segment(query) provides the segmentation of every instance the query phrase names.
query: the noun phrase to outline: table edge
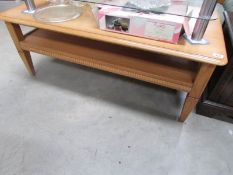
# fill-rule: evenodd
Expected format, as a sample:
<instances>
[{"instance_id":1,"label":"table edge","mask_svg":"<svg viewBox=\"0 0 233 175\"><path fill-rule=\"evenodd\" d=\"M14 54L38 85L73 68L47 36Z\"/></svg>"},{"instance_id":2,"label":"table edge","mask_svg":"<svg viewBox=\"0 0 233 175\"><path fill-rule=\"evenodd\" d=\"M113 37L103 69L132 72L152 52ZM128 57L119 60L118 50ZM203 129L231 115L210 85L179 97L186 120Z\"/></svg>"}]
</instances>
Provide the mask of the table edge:
<instances>
[{"instance_id":1,"label":"table edge","mask_svg":"<svg viewBox=\"0 0 233 175\"><path fill-rule=\"evenodd\" d=\"M79 29L73 29L60 26L53 26L53 29L50 29L49 25L51 24L47 23L43 23L43 27L40 23L36 22L29 22L24 20L8 17L4 15L4 12L0 12L0 20L4 21L5 22L13 23L21 25L49 30L51 31L63 33L76 36L104 42L120 45L137 49L144 50L152 52L159 53L172 56L176 54L176 57L180 57L187 60L198 62L215 65L219 66L223 66L227 64L228 62L227 55L222 59L216 59L211 57L195 54L188 53L180 51L173 49L169 49L164 47L151 45L122 39L116 37L112 37L107 35L103 35L99 33L98 34L93 32L81 30ZM24 6L24 4L17 6L16 8L20 6ZM66 31L66 29L69 29L69 32Z\"/></svg>"}]
</instances>

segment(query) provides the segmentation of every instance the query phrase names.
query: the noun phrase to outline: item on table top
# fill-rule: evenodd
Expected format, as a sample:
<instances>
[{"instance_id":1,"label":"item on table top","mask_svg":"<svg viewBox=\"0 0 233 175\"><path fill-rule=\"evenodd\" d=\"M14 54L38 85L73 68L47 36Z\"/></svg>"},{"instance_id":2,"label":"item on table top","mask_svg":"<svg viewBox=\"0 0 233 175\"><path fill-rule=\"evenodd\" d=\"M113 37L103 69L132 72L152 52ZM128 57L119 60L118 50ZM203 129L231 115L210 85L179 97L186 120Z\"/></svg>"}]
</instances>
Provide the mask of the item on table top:
<instances>
[{"instance_id":1,"label":"item on table top","mask_svg":"<svg viewBox=\"0 0 233 175\"><path fill-rule=\"evenodd\" d=\"M166 6L169 6L171 4L171 0L130 0L127 2L127 6L129 6L130 8L130 6L140 9L145 10L149 10L158 8Z\"/></svg>"},{"instance_id":2,"label":"item on table top","mask_svg":"<svg viewBox=\"0 0 233 175\"><path fill-rule=\"evenodd\" d=\"M48 5L38 9L35 11L34 15L33 15L36 20L43 22L63 22L75 19L80 16L81 12L80 8L77 6L73 4L73 0L48 0L51 2Z\"/></svg>"},{"instance_id":3,"label":"item on table top","mask_svg":"<svg viewBox=\"0 0 233 175\"><path fill-rule=\"evenodd\" d=\"M136 11L127 11L120 7L106 6L101 6L101 8L96 14L98 21L100 29L109 31L137 36L153 39L170 43L177 43L179 39L185 19L184 15L187 13L188 5L184 0L183 2L179 1L180 2L174 2L169 6L167 10L170 14L166 14L142 13L144 12L139 13ZM175 12L174 11L183 15L179 15L181 16L170 15Z\"/></svg>"}]
</instances>

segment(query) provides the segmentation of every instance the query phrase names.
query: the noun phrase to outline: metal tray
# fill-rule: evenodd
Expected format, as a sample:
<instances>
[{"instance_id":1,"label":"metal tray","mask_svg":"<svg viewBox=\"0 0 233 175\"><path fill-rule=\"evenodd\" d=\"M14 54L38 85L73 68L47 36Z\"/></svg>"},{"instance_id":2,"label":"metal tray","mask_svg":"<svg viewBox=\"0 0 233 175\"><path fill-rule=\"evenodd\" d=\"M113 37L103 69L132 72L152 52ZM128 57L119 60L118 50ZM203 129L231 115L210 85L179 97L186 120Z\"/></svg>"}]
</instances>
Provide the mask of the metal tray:
<instances>
[{"instance_id":1,"label":"metal tray","mask_svg":"<svg viewBox=\"0 0 233 175\"><path fill-rule=\"evenodd\" d=\"M58 23L59 22L63 22L75 19L80 16L81 12L80 8L74 5L70 4L60 4L58 5L51 5L37 9L34 14L33 17L37 20L43 22L54 22Z\"/></svg>"}]
</instances>

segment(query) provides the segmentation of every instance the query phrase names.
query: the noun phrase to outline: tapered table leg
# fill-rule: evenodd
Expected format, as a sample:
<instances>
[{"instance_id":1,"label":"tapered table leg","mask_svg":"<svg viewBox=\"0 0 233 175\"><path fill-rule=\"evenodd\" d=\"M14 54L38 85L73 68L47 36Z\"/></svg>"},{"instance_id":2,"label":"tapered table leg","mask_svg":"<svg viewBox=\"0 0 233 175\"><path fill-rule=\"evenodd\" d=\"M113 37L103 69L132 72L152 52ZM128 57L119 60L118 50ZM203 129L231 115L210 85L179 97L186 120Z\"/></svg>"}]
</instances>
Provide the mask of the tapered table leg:
<instances>
[{"instance_id":1,"label":"tapered table leg","mask_svg":"<svg viewBox=\"0 0 233 175\"><path fill-rule=\"evenodd\" d=\"M191 90L187 95L185 100L181 114L179 118L180 123L181 122L184 122L187 118L190 113L195 107L201 96L212 74L215 69L215 67L217 66L208 64L202 63L201 64L198 73L194 82L194 84Z\"/></svg>"},{"instance_id":2,"label":"tapered table leg","mask_svg":"<svg viewBox=\"0 0 233 175\"><path fill-rule=\"evenodd\" d=\"M31 58L30 52L28 51L23 50L20 45L20 40L21 42L24 38L24 36L19 25L18 24L8 23L10 22L5 22L8 30L13 40L19 54L26 67L28 71L31 75L35 75L35 72Z\"/></svg>"}]
</instances>

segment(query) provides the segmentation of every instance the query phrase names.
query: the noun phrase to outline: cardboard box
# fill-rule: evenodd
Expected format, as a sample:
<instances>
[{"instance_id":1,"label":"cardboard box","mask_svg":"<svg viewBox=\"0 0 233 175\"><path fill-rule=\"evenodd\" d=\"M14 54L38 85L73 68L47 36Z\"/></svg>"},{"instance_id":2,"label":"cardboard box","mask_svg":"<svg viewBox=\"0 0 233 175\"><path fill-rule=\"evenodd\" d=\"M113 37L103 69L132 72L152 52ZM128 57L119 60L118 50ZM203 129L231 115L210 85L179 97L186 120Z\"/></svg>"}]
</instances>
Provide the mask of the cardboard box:
<instances>
[{"instance_id":1,"label":"cardboard box","mask_svg":"<svg viewBox=\"0 0 233 175\"><path fill-rule=\"evenodd\" d=\"M101 6L97 16L99 24L100 29L119 33L126 34L143 37L171 43L177 43L179 39L185 18L185 17L181 16L171 15L172 14L177 14L178 11L180 15L181 14L186 14L188 8L187 3L181 2L172 2L166 12L171 14L160 14L148 13L150 14L143 13L139 13L135 11L124 10L124 9L120 7L110 6Z\"/></svg>"}]
</instances>

